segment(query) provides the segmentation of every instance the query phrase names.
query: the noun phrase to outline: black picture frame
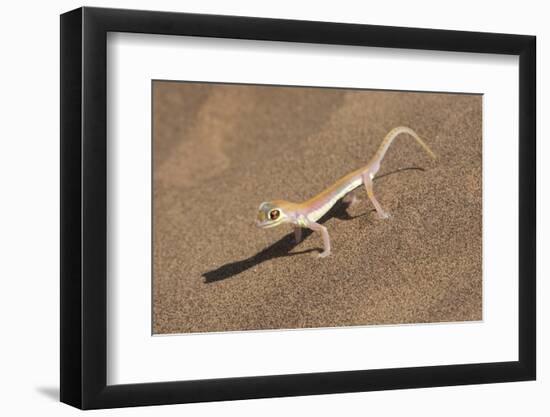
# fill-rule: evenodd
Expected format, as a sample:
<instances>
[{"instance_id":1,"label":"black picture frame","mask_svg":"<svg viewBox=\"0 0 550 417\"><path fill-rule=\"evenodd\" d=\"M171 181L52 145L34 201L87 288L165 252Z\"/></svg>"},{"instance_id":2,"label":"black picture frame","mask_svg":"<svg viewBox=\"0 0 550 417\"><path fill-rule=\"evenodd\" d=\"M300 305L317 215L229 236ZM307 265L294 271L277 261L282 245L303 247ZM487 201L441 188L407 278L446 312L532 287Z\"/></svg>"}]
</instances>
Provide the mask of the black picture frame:
<instances>
[{"instance_id":1,"label":"black picture frame","mask_svg":"<svg viewBox=\"0 0 550 417\"><path fill-rule=\"evenodd\" d=\"M533 380L536 376L536 41L534 36L454 31L228 16L94 8L84 7L61 15L61 306L60 310L61 330L61 401L82 409L104 408L336 393ZM108 32L120 32L276 41L517 55L519 59L519 354L519 361L402 368L233 378L120 385L106 385L107 351L107 267L107 182L106 41Z\"/></svg>"}]
</instances>

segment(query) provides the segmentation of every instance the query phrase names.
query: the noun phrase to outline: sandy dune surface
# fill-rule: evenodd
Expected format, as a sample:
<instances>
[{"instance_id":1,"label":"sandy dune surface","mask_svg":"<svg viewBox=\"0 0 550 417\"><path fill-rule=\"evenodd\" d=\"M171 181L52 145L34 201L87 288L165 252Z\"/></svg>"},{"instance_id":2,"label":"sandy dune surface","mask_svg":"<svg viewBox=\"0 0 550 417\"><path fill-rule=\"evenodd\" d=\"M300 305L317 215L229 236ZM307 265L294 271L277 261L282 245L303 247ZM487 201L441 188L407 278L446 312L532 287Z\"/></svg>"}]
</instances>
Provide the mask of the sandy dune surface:
<instances>
[{"instance_id":1,"label":"sandy dune surface","mask_svg":"<svg viewBox=\"0 0 550 417\"><path fill-rule=\"evenodd\" d=\"M482 95L421 93L209 84L155 81L153 88L153 333L178 333L482 320ZM367 163L388 131L399 124L413 128L431 147L439 159L433 162L410 136L398 136L387 154L374 185L376 197L392 218L379 220L362 187L356 192L361 201L350 209L340 202L323 220L332 241L332 256L321 260L315 256L323 246L320 235L307 233L303 242L295 246L290 225L263 231L253 225L257 209L262 200L283 199L299 202L313 196L345 174Z\"/></svg>"}]
</instances>

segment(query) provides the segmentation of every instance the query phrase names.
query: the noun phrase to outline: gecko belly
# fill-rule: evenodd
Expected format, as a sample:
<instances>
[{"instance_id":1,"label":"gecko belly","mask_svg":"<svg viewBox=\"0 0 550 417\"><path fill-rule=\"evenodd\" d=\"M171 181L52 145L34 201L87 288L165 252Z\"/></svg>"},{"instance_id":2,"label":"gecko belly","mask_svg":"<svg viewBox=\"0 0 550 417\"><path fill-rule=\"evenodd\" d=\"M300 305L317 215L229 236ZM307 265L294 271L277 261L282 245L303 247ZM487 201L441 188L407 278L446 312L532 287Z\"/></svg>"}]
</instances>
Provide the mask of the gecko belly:
<instances>
[{"instance_id":1,"label":"gecko belly","mask_svg":"<svg viewBox=\"0 0 550 417\"><path fill-rule=\"evenodd\" d=\"M359 176L343 184L335 184L336 187L329 193L317 197L311 204L311 209L307 215L308 219L315 222L325 215L339 200L362 184L362 178Z\"/></svg>"}]
</instances>

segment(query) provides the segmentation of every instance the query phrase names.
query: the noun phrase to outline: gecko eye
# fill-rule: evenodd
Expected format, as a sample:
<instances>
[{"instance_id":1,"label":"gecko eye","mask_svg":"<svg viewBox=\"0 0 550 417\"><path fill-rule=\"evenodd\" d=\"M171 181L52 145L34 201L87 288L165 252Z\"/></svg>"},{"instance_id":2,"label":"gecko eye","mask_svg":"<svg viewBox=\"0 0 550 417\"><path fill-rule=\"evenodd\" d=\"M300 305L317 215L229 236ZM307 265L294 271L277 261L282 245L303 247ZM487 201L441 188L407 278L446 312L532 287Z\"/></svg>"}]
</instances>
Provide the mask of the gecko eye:
<instances>
[{"instance_id":1,"label":"gecko eye","mask_svg":"<svg viewBox=\"0 0 550 417\"><path fill-rule=\"evenodd\" d=\"M273 210L269 212L269 219L272 220L276 220L278 219L280 215L280 211L278 210Z\"/></svg>"}]
</instances>

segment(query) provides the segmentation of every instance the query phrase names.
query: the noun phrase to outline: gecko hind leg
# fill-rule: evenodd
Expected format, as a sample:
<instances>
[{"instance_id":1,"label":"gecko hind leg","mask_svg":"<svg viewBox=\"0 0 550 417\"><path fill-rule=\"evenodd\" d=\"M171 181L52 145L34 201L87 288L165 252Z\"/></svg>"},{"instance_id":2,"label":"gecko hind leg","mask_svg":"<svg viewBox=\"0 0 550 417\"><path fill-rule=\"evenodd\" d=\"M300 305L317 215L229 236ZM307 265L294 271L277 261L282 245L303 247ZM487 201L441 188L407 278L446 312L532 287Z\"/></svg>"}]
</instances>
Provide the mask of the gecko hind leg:
<instances>
[{"instance_id":1,"label":"gecko hind leg","mask_svg":"<svg viewBox=\"0 0 550 417\"><path fill-rule=\"evenodd\" d=\"M363 174L363 181L369 198L373 204L377 212L379 218L385 219L390 217L389 213L384 210L379 203L374 195L373 188L373 183L371 178L369 174Z\"/></svg>"},{"instance_id":2,"label":"gecko hind leg","mask_svg":"<svg viewBox=\"0 0 550 417\"><path fill-rule=\"evenodd\" d=\"M300 227L294 227L294 229L295 243L298 244L301 242L302 238L302 228Z\"/></svg>"},{"instance_id":3,"label":"gecko hind leg","mask_svg":"<svg viewBox=\"0 0 550 417\"><path fill-rule=\"evenodd\" d=\"M359 199L355 193L351 192L352 193L349 193L344 197L342 201L346 204L348 208L354 207L360 200Z\"/></svg>"}]
</instances>

